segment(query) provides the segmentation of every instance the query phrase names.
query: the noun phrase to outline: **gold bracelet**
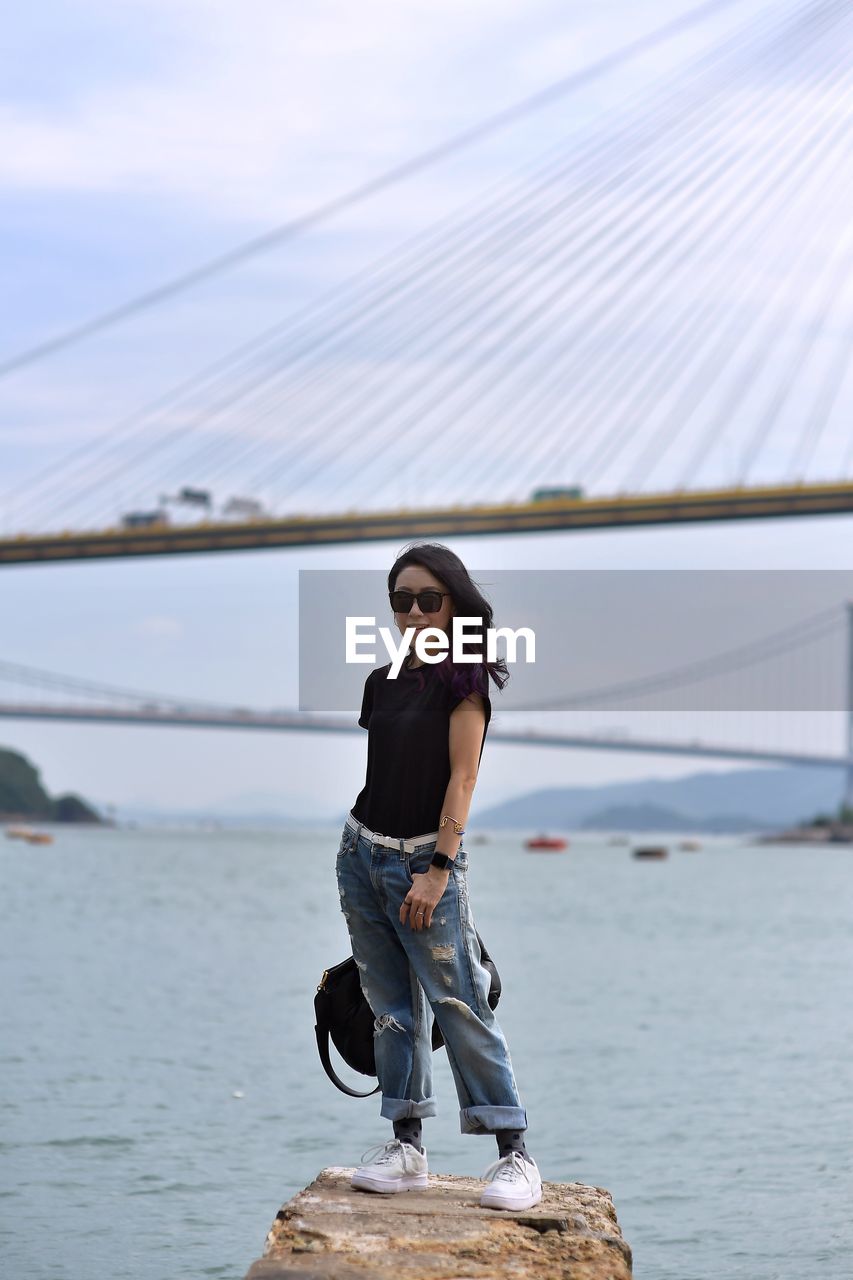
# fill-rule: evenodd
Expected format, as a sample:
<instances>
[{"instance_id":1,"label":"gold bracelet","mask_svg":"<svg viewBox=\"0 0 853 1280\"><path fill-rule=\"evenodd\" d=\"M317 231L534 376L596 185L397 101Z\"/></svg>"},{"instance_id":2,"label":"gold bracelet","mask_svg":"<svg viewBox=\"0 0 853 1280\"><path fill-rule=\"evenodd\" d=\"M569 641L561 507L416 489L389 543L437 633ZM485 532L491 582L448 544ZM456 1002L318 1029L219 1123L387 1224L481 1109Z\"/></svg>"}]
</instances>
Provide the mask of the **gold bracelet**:
<instances>
[{"instance_id":1,"label":"gold bracelet","mask_svg":"<svg viewBox=\"0 0 853 1280\"><path fill-rule=\"evenodd\" d=\"M452 822L454 827L455 834L460 835L465 834L464 829L460 823L449 815L444 814L442 817L439 825L439 829L443 828L448 822Z\"/></svg>"}]
</instances>

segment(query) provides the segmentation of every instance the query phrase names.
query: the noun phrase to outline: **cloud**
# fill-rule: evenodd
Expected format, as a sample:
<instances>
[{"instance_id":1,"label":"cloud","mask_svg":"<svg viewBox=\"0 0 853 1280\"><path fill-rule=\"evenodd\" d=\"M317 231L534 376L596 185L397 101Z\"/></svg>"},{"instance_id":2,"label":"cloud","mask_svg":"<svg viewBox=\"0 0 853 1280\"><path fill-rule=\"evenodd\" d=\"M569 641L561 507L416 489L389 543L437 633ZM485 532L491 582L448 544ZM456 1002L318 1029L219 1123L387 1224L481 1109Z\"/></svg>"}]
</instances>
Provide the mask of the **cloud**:
<instances>
[{"instance_id":1,"label":"cloud","mask_svg":"<svg viewBox=\"0 0 853 1280\"><path fill-rule=\"evenodd\" d=\"M184 0L166 5L150 0L127 6L127 26L145 40L145 23L155 20L161 65L117 83L110 73L111 44L93 48L89 87L80 86L72 101L5 101L0 112L4 143L0 160L0 182L9 190L163 193L204 206L207 218L236 217L265 224L301 210L382 168L391 157L404 158L421 142L434 141L457 126L460 104L435 77L453 82L453 65L476 54L484 32L513 21L515 7L506 0L393 4L373 2L356 6L333 0L300 9L266 0L239 6ZM488 73L484 67L474 82L466 79L464 108L474 120L488 102ZM172 31L164 37L161 21L168 10Z\"/></svg>"},{"instance_id":2,"label":"cloud","mask_svg":"<svg viewBox=\"0 0 853 1280\"><path fill-rule=\"evenodd\" d=\"M205 219L234 219L267 226L335 195L620 46L685 11L683 0L669 0L641 10L622 1L566 14L562 6L541 1L522 10L511 0L368 0L356 6L346 0L328 0L302 7L258 0L240 6L198 0L137 0L123 6L124 30L116 30L114 14L101 11L102 39L97 38L100 5L88 5L92 36L85 76L55 99L7 98L0 109L4 145L0 157L0 184L10 191L131 193L143 200L159 194L204 210ZM116 79L112 65L134 41L149 53L124 79ZM658 72L672 64L675 46L667 45L652 57ZM478 169L501 163L480 155L468 163ZM633 82L630 66L620 75L620 85Z\"/></svg>"}]
</instances>

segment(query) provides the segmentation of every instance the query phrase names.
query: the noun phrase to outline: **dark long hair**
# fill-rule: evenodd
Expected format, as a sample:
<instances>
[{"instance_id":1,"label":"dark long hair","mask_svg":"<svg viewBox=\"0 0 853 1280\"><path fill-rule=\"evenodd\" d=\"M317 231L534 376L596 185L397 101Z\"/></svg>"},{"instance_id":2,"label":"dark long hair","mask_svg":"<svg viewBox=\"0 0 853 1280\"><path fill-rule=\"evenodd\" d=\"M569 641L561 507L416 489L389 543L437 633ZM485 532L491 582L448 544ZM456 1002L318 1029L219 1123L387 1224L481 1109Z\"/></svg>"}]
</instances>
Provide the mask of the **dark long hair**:
<instances>
[{"instance_id":1,"label":"dark long hair","mask_svg":"<svg viewBox=\"0 0 853 1280\"><path fill-rule=\"evenodd\" d=\"M490 676L500 690L511 677L505 659L497 658L493 663L486 660L486 630L493 626L493 609L472 579L462 560L446 546L436 543L411 543L399 554L388 574L388 591L394 591L398 574L408 565L417 564L431 572L450 593L455 615L481 619L481 628L471 626L466 629L471 638L465 640L466 652L480 655L480 662L458 663L452 662L452 648L441 662L436 664L436 670L455 698L464 698L473 691L488 695Z\"/></svg>"}]
</instances>

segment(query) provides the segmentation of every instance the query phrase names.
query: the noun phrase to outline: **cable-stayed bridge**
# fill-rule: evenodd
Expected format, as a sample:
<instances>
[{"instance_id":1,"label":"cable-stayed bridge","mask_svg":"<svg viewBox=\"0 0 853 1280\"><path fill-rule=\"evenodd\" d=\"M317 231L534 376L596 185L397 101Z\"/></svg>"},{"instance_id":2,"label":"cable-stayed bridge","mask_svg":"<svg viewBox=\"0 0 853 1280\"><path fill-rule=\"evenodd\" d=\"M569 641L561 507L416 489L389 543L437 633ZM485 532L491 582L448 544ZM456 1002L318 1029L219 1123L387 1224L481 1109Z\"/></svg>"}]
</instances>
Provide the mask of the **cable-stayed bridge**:
<instances>
[{"instance_id":1,"label":"cable-stayed bridge","mask_svg":"<svg viewBox=\"0 0 853 1280\"><path fill-rule=\"evenodd\" d=\"M852 343L853 5L847 0L775 0L745 16L721 0L687 14L694 27L729 9L732 20L660 84L640 89L590 123L576 125L571 110L579 76L503 114L541 121L549 144L475 197L329 290L113 422L90 430L75 451L19 478L0 503L0 564L333 544L390 538L504 534L853 512ZM216 273L314 231L308 217L4 365L7 374L169 298ZM444 148L476 148L484 135L511 123L501 116ZM388 176L387 186L442 160L439 149ZM633 45L585 77L612 75L639 54ZM645 42L673 39L670 26Z\"/></svg>"}]
</instances>

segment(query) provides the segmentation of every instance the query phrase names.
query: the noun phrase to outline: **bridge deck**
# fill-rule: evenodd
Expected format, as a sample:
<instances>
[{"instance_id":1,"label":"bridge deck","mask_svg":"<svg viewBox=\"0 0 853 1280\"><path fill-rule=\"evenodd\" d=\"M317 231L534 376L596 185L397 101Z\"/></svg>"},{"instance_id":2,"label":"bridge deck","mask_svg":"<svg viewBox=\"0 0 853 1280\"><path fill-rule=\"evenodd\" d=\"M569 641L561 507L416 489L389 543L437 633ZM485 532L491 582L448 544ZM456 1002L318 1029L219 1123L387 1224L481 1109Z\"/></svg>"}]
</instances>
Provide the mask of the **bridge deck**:
<instances>
[{"instance_id":1,"label":"bridge deck","mask_svg":"<svg viewBox=\"0 0 853 1280\"><path fill-rule=\"evenodd\" d=\"M612 497L412 510L360 512L314 517L302 516L219 523L209 521L177 526L165 524L143 528L37 534L0 538L0 564L49 562L301 547L429 537L475 536L636 527L669 524L853 513L853 483L833 483L616 496Z\"/></svg>"}]
</instances>

